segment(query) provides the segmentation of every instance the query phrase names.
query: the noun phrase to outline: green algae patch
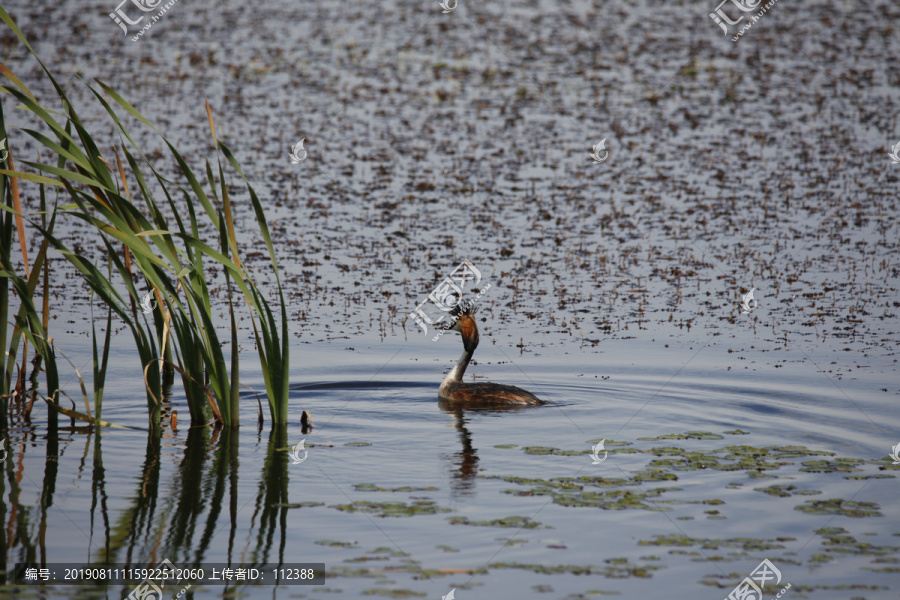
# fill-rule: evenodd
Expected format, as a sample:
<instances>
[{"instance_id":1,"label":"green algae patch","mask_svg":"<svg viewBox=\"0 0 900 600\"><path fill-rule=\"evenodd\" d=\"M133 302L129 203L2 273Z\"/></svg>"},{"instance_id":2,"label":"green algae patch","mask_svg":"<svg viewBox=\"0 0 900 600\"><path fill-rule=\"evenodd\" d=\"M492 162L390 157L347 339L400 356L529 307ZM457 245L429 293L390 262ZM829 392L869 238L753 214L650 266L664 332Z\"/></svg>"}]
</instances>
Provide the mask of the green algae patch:
<instances>
[{"instance_id":1,"label":"green algae patch","mask_svg":"<svg viewBox=\"0 0 900 600\"><path fill-rule=\"evenodd\" d=\"M406 492L429 491L438 491L439 487L417 487L405 486L394 488L385 488L377 486L373 484L365 483L360 484L356 484L353 486L356 491L371 492Z\"/></svg>"},{"instance_id":2,"label":"green algae patch","mask_svg":"<svg viewBox=\"0 0 900 600\"><path fill-rule=\"evenodd\" d=\"M750 432L748 432L738 429L734 429L736 430L728 430L723 432L724 434L733 435L749 435Z\"/></svg>"},{"instance_id":3,"label":"green algae patch","mask_svg":"<svg viewBox=\"0 0 900 600\"><path fill-rule=\"evenodd\" d=\"M356 546L357 542L347 542L331 540L318 540L313 543L320 545L331 547L335 547L350 548Z\"/></svg>"},{"instance_id":4,"label":"green algae patch","mask_svg":"<svg viewBox=\"0 0 900 600\"><path fill-rule=\"evenodd\" d=\"M288 508L291 509L324 506L324 502L307 501L302 502L294 503L281 503L275 504L272 506Z\"/></svg>"},{"instance_id":5,"label":"green algae patch","mask_svg":"<svg viewBox=\"0 0 900 600\"><path fill-rule=\"evenodd\" d=\"M750 552L758 552L776 549L782 549L786 546L780 542L789 541L794 541L794 538L784 538L766 539L737 537L726 539L690 538L681 534L673 534L663 535L654 535L654 540L638 540L638 546L678 547L698 547L704 550L718 550L722 548L737 548ZM708 560L704 556L703 561ZM698 553L690 553L694 555Z\"/></svg>"},{"instance_id":6,"label":"green algae patch","mask_svg":"<svg viewBox=\"0 0 900 600\"><path fill-rule=\"evenodd\" d=\"M562 478L554 478L549 480L509 476L481 476L485 479L498 479L520 485L528 485L543 489L573 490L576 491L582 489L582 485L571 478L564 477Z\"/></svg>"},{"instance_id":7,"label":"green algae patch","mask_svg":"<svg viewBox=\"0 0 900 600\"><path fill-rule=\"evenodd\" d=\"M682 471L689 471L705 469L713 469L726 470L731 465L724 465L715 457L705 453L689 452L680 452L677 458L659 458L651 460L648 466L652 468L661 468ZM654 449L651 451L655 454L658 449Z\"/></svg>"},{"instance_id":8,"label":"green algae patch","mask_svg":"<svg viewBox=\"0 0 900 600\"><path fill-rule=\"evenodd\" d=\"M380 546L366 553L372 555L388 555L394 557L405 557L407 556L404 552L384 546Z\"/></svg>"},{"instance_id":9,"label":"green algae patch","mask_svg":"<svg viewBox=\"0 0 900 600\"><path fill-rule=\"evenodd\" d=\"M667 490L679 488L656 488L643 492L628 490L613 490L598 492L587 492L572 494L554 494L553 502L562 506L575 507L592 507L607 510L623 510L632 509L664 511L670 509L643 502L648 499L657 497Z\"/></svg>"},{"instance_id":10,"label":"green algae patch","mask_svg":"<svg viewBox=\"0 0 900 600\"><path fill-rule=\"evenodd\" d=\"M724 436L709 432L692 431L688 432L675 434L666 434L653 437L644 437L638 438L638 440L645 441L650 441L669 440L676 439L681 440L685 439L708 440L719 440L724 439Z\"/></svg>"},{"instance_id":11,"label":"green algae patch","mask_svg":"<svg viewBox=\"0 0 900 600\"><path fill-rule=\"evenodd\" d=\"M362 512L382 517L408 517L425 514L434 514L452 512L447 508L441 508L435 502L427 500L415 500L408 504L403 502L383 502L355 501L351 504L335 505L329 507L348 512Z\"/></svg>"},{"instance_id":12,"label":"green algae patch","mask_svg":"<svg viewBox=\"0 0 900 600\"><path fill-rule=\"evenodd\" d=\"M452 517L448 519L452 525L484 526L491 527L514 528L534 529L539 528L550 528L543 526L540 522L533 521L529 518L520 516L512 516L499 519L484 521L471 521L466 517L463 516L459 517Z\"/></svg>"},{"instance_id":13,"label":"green algae patch","mask_svg":"<svg viewBox=\"0 0 900 600\"><path fill-rule=\"evenodd\" d=\"M858 502L840 499L827 499L829 500L807 501L806 504L795 506L794 509L808 514L823 515L839 515L855 518L884 516L879 511L880 507L877 503L869 502Z\"/></svg>"},{"instance_id":14,"label":"green algae patch","mask_svg":"<svg viewBox=\"0 0 900 600\"><path fill-rule=\"evenodd\" d=\"M622 478L608 478L597 476L581 476L574 478L556 478L550 481L560 481L564 480L572 482L582 486L588 486L604 488L639 485L635 481Z\"/></svg>"},{"instance_id":15,"label":"green algae patch","mask_svg":"<svg viewBox=\"0 0 900 600\"><path fill-rule=\"evenodd\" d=\"M636 472L632 478L635 483L630 484L633 485L637 485L643 482L656 481L677 481L678 477L673 473L669 473L661 469L648 469Z\"/></svg>"},{"instance_id":16,"label":"green algae patch","mask_svg":"<svg viewBox=\"0 0 900 600\"><path fill-rule=\"evenodd\" d=\"M372 444L368 442L348 442L344 444L344 446L357 447L364 447L371 446Z\"/></svg>"},{"instance_id":17,"label":"green algae patch","mask_svg":"<svg viewBox=\"0 0 900 600\"><path fill-rule=\"evenodd\" d=\"M520 538L496 538L496 541L504 542L504 545L513 547L519 545L527 544L528 540Z\"/></svg>"},{"instance_id":18,"label":"green algae patch","mask_svg":"<svg viewBox=\"0 0 900 600\"><path fill-rule=\"evenodd\" d=\"M794 495L818 495L823 492L816 490L801 490L793 485L775 484L764 488L754 488L754 491L760 491L776 497L790 497Z\"/></svg>"},{"instance_id":19,"label":"green algae patch","mask_svg":"<svg viewBox=\"0 0 900 600\"><path fill-rule=\"evenodd\" d=\"M569 456L574 456L590 454L590 450L573 451L563 450L553 447L531 446L521 448L525 453L535 455L546 455Z\"/></svg>"},{"instance_id":20,"label":"green algae patch","mask_svg":"<svg viewBox=\"0 0 900 600\"><path fill-rule=\"evenodd\" d=\"M900 546L880 546L858 541L843 528L831 527L817 530L816 533L822 536L825 540L822 544L825 553L829 561L835 559L831 556L837 554L841 555L872 556L881 557L875 562L888 563L900 563L900 558L883 558L900 552Z\"/></svg>"},{"instance_id":21,"label":"green algae patch","mask_svg":"<svg viewBox=\"0 0 900 600\"><path fill-rule=\"evenodd\" d=\"M646 510L661 510L644 500L657 497L667 490L678 490L682 488L657 488L649 490L632 490L610 489L638 485L642 480L650 481L675 479L675 475L668 475L661 471L654 471L651 475L644 478L638 477L632 480L620 478L605 478L597 476L566 477L542 479L506 476L483 476L487 479L496 479L530 487L526 489L516 489L504 490L503 493L519 496L552 496L554 503L562 506L575 507L591 507L609 510L641 509ZM602 491L586 490L584 488L601 488Z\"/></svg>"},{"instance_id":22,"label":"green algae patch","mask_svg":"<svg viewBox=\"0 0 900 600\"><path fill-rule=\"evenodd\" d=\"M498 569L517 569L530 571L541 574L601 575L610 578L626 578L631 577L650 578L653 571L666 568L662 565L636 565L629 563L627 559L608 559L605 565L553 565L518 563L490 563L487 568Z\"/></svg>"},{"instance_id":23,"label":"green algae patch","mask_svg":"<svg viewBox=\"0 0 900 600\"><path fill-rule=\"evenodd\" d=\"M824 460L806 461L802 462L802 466L799 470L802 472L820 473L843 472L841 473L855 472L861 470L857 466L865 463L863 459L841 458L830 460Z\"/></svg>"},{"instance_id":24,"label":"green algae patch","mask_svg":"<svg viewBox=\"0 0 900 600\"><path fill-rule=\"evenodd\" d=\"M514 449L518 447L517 445L508 444L505 444L501 445L495 445L494 448L501 449Z\"/></svg>"},{"instance_id":25,"label":"green algae patch","mask_svg":"<svg viewBox=\"0 0 900 600\"><path fill-rule=\"evenodd\" d=\"M376 589L368 589L361 592L363 596L376 596L390 598L414 598L427 597L426 593L403 589L384 590L386 589L374 588Z\"/></svg>"},{"instance_id":26,"label":"green algae patch","mask_svg":"<svg viewBox=\"0 0 900 600\"><path fill-rule=\"evenodd\" d=\"M444 545L440 545L436 546L436 548L444 552L449 553L458 553L460 549L456 549L450 546Z\"/></svg>"}]
</instances>

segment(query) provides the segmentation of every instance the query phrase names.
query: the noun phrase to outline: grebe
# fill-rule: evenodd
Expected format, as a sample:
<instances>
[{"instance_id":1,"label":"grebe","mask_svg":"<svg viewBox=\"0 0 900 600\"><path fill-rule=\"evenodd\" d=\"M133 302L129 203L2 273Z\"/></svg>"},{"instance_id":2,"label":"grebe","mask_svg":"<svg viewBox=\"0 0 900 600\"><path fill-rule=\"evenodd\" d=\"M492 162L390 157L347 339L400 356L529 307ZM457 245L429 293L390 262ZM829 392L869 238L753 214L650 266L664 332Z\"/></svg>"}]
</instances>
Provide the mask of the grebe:
<instances>
[{"instance_id":1,"label":"grebe","mask_svg":"<svg viewBox=\"0 0 900 600\"><path fill-rule=\"evenodd\" d=\"M449 328L461 333L464 351L457 363L441 384L439 391L440 398L455 403L477 405L539 405L545 403L529 392L514 386L491 383L463 383L463 376L479 342L479 333L474 315L476 310L472 303L464 307L460 304L451 310L450 315L458 320Z\"/></svg>"}]
</instances>

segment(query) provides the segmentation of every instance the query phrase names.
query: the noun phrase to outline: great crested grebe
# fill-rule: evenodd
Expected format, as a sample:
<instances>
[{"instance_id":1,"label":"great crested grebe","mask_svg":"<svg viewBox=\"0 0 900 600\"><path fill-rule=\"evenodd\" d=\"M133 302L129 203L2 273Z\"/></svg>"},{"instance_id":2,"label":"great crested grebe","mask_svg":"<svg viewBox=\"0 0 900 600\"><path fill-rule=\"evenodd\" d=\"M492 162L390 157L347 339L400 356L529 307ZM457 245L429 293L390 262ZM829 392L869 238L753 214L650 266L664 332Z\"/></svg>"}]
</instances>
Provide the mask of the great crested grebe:
<instances>
[{"instance_id":1,"label":"great crested grebe","mask_svg":"<svg viewBox=\"0 0 900 600\"><path fill-rule=\"evenodd\" d=\"M514 386L491 383L463 383L463 376L479 342L479 333L474 315L477 309L471 304L464 306L460 304L451 310L450 315L458 319L449 329L461 332L464 350L456 365L446 377L440 386L439 395L442 399L461 404L484 405L488 404L499 405L539 405L545 403L529 392Z\"/></svg>"}]
</instances>

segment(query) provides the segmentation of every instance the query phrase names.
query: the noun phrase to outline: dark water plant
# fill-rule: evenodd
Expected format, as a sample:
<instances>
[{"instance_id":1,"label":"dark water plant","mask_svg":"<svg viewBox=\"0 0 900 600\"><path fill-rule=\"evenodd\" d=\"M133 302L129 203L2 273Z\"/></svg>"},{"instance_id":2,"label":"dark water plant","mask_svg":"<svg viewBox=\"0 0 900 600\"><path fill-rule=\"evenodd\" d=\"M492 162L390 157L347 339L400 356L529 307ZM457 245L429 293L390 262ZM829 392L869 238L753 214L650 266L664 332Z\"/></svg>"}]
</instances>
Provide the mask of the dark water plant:
<instances>
[{"instance_id":1,"label":"dark water plant","mask_svg":"<svg viewBox=\"0 0 900 600\"><path fill-rule=\"evenodd\" d=\"M99 90L85 83L115 125L121 142L112 165L104 157L64 91L1 6L0 17L37 59L60 99L61 111L46 108L10 70L0 64L0 69L11 84L0 88L47 126L51 135L28 129L21 129L57 158L56 163L21 161L37 174L8 168L0 170L0 186L22 179L55 189L72 202L53 210L53 216L73 217L87 223L105 249L106 269L68 246L45 224L26 219L34 231L43 236L43 251L48 244L69 261L92 291L130 331L143 367L149 417L153 426L160 424L165 372L179 372L193 423L239 424L239 369L238 334L233 293L237 291L249 310L273 422L287 422L288 370L287 312L273 245L260 201L230 149L217 138L211 107L205 104L212 140L217 151L215 170L207 161L203 183L172 144L160 134L176 164L184 186L162 176L134 140L116 110L123 111L158 133L145 117L109 86L98 80ZM274 309L255 283L239 251L223 158L244 182L275 277L279 306ZM228 307L228 326L223 341L213 318L213 296L209 285L219 277L223 279ZM94 332L95 411L99 416L111 320L100 361ZM21 206L7 206L0 227L0 247L11 246L11 219L20 220L19 237L24 240ZM10 262L1 274L17 286L23 285ZM20 309L32 321L38 316L24 300ZM0 313L8 308L8 296L0 296ZM157 199L169 207L172 217L167 219ZM222 350L225 341L230 342L230 357ZM42 356L53 351L42 346L38 351ZM132 195L128 180L138 183ZM57 121L57 115L64 116L64 126ZM0 331L0 342L5 342L5 331ZM8 375L3 384L9 389Z\"/></svg>"}]
</instances>

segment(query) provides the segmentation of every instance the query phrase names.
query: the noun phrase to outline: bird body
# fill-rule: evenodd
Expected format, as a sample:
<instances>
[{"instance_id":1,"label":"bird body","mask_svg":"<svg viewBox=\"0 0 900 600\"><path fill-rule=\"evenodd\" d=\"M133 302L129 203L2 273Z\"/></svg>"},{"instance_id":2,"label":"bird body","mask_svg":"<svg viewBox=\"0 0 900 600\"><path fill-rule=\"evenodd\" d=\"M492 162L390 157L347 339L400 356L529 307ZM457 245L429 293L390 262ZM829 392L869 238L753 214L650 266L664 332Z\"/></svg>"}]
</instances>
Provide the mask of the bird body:
<instances>
[{"instance_id":1,"label":"bird body","mask_svg":"<svg viewBox=\"0 0 900 600\"><path fill-rule=\"evenodd\" d=\"M461 334L464 347L464 351L457 363L441 384L438 394L442 399L461 404L478 405L537 405L545 403L531 393L515 386L490 383L464 383L463 378L466 369L479 342L478 328L474 317L475 309L471 306L458 306L451 311L451 316L457 319L450 329L457 331Z\"/></svg>"}]
</instances>

